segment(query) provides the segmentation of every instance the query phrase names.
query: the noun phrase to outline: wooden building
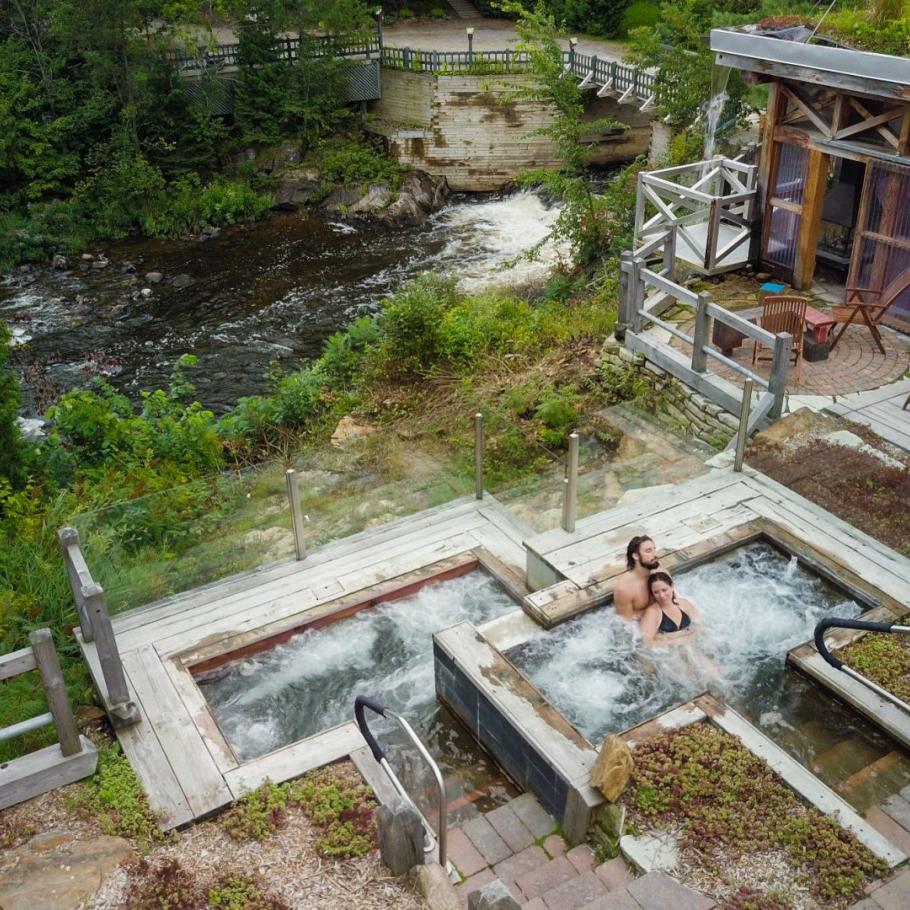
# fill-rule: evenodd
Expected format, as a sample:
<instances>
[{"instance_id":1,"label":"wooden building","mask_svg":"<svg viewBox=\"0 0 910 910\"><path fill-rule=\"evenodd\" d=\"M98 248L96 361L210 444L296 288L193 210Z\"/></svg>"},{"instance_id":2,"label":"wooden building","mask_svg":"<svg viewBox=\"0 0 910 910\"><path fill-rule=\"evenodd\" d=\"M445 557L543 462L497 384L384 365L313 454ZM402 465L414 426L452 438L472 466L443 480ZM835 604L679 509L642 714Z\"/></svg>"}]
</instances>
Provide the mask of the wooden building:
<instances>
[{"instance_id":1,"label":"wooden building","mask_svg":"<svg viewBox=\"0 0 910 910\"><path fill-rule=\"evenodd\" d=\"M739 70L748 81L770 84L758 176L759 231L755 234L755 256L764 269L800 288L810 287L818 267L825 265L840 274L846 289L858 289L865 302L890 305L882 321L910 331L910 63L908 59L795 40L793 31L763 33L753 26L740 29L716 29L710 35L716 63Z\"/></svg>"}]
</instances>

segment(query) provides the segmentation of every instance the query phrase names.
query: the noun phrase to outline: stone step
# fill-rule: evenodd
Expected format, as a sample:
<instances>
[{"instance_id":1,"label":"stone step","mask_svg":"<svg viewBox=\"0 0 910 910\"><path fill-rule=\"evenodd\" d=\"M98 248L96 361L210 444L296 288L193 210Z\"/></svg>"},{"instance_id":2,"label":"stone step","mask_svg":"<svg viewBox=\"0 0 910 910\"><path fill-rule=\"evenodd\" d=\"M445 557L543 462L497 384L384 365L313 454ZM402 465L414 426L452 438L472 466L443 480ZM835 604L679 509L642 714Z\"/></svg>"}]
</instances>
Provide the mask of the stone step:
<instances>
[{"instance_id":1,"label":"stone step","mask_svg":"<svg viewBox=\"0 0 910 910\"><path fill-rule=\"evenodd\" d=\"M811 771L830 783L842 781L871 764L881 756L879 751L870 744L854 736L842 740L815 755L809 766Z\"/></svg>"},{"instance_id":2,"label":"stone step","mask_svg":"<svg viewBox=\"0 0 910 910\"><path fill-rule=\"evenodd\" d=\"M910 762L901 752L893 750L836 784L832 788L861 812L879 804L905 786L910 775Z\"/></svg>"}]
</instances>

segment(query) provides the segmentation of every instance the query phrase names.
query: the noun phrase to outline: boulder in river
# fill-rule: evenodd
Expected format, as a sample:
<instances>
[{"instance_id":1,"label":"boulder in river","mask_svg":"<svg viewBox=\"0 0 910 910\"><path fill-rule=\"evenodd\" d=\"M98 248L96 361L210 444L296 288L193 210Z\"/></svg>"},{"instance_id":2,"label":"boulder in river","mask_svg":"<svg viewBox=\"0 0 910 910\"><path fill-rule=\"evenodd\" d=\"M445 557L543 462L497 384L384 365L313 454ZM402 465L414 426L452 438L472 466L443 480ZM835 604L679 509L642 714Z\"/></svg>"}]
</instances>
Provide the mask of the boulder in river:
<instances>
[{"instance_id":1,"label":"boulder in river","mask_svg":"<svg viewBox=\"0 0 910 910\"><path fill-rule=\"evenodd\" d=\"M194 284L194 280L189 274L178 274L171 282L173 287L178 290L186 288Z\"/></svg>"},{"instance_id":2,"label":"boulder in river","mask_svg":"<svg viewBox=\"0 0 910 910\"><path fill-rule=\"evenodd\" d=\"M319 171L311 167L292 167L282 172L279 176L274 199L273 208L284 210L293 210L305 205L310 201L319 189L321 184Z\"/></svg>"},{"instance_id":3,"label":"boulder in river","mask_svg":"<svg viewBox=\"0 0 910 910\"><path fill-rule=\"evenodd\" d=\"M421 171L412 171L404 178L395 199L379 216L383 220L422 222L432 213L442 207L449 193L449 189L445 178L438 178Z\"/></svg>"},{"instance_id":4,"label":"boulder in river","mask_svg":"<svg viewBox=\"0 0 910 910\"><path fill-rule=\"evenodd\" d=\"M160 283L163 279L163 275L161 272L153 271L145 274L145 280L150 284L155 284Z\"/></svg>"},{"instance_id":5,"label":"boulder in river","mask_svg":"<svg viewBox=\"0 0 910 910\"><path fill-rule=\"evenodd\" d=\"M196 241L203 242L217 238L221 232L220 228L210 224L206 224L202 229Z\"/></svg>"},{"instance_id":6,"label":"boulder in river","mask_svg":"<svg viewBox=\"0 0 910 910\"><path fill-rule=\"evenodd\" d=\"M60 271L68 269L68 262L65 256L58 253L53 256L52 263L53 269Z\"/></svg>"},{"instance_id":7,"label":"boulder in river","mask_svg":"<svg viewBox=\"0 0 910 910\"><path fill-rule=\"evenodd\" d=\"M97 258L92 263L92 269L99 270L107 268L110 264L108 259L103 258Z\"/></svg>"},{"instance_id":8,"label":"boulder in river","mask_svg":"<svg viewBox=\"0 0 910 910\"><path fill-rule=\"evenodd\" d=\"M366 193L347 210L351 213L362 214L374 214L384 209L390 204L392 197L391 191L388 185L384 183L370 185Z\"/></svg>"}]
</instances>

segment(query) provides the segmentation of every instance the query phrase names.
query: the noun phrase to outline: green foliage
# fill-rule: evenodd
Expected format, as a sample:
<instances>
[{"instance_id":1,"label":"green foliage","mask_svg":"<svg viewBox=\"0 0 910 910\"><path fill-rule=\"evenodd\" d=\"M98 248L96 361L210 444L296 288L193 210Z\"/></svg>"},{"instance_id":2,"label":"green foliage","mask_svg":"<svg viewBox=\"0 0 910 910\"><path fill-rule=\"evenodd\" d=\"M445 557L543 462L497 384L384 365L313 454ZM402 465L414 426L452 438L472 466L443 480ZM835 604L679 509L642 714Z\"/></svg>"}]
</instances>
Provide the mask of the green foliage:
<instances>
[{"instance_id":1,"label":"green foliage","mask_svg":"<svg viewBox=\"0 0 910 910\"><path fill-rule=\"evenodd\" d=\"M130 910L207 910L209 904L204 893L197 884L193 876L175 859L167 859L154 866L144 859L140 859L133 873L133 883L130 888L127 899Z\"/></svg>"},{"instance_id":2,"label":"green foliage","mask_svg":"<svg viewBox=\"0 0 910 910\"><path fill-rule=\"evenodd\" d=\"M13 486L19 486L23 480L24 460L24 444L21 438L17 421L21 395L18 380L8 364L10 338L11 334L5 322L0 321L0 483L5 482Z\"/></svg>"},{"instance_id":3,"label":"green foliage","mask_svg":"<svg viewBox=\"0 0 910 910\"><path fill-rule=\"evenodd\" d=\"M659 4L650 0L637 0L628 5L622 15L618 31L620 37L627 37L632 30L643 27L652 28L660 21L661 13Z\"/></svg>"},{"instance_id":4,"label":"green foliage","mask_svg":"<svg viewBox=\"0 0 910 910\"><path fill-rule=\"evenodd\" d=\"M79 785L71 803L72 808L95 819L106 834L126 837L134 841L140 850L146 851L155 845L164 842L166 837L148 803L147 797L128 760L122 753L118 743L114 743L99 751L98 764L95 774L87 781Z\"/></svg>"},{"instance_id":5,"label":"green foliage","mask_svg":"<svg viewBox=\"0 0 910 910\"><path fill-rule=\"evenodd\" d=\"M546 444L553 446L563 446L569 433L577 422L579 397L573 389L559 389L555 388L546 391L541 398L535 410L535 417L542 422L541 440Z\"/></svg>"},{"instance_id":6,"label":"green foliage","mask_svg":"<svg viewBox=\"0 0 910 910\"><path fill-rule=\"evenodd\" d=\"M637 826L646 830L672 828L681 832L681 846L694 848L693 861L706 866L711 855L720 849L730 854L782 850L803 884L824 901L860 898L866 881L884 873L886 866L834 819L804 805L763 760L750 753L738 740L708 723L698 723L642 741L635 747L631 799Z\"/></svg>"},{"instance_id":7,"label":"green foliage","mask_svg":"<svg viewBox=\"0 0 910 910\"><path fill-rule=\"evenodd\" d=\"M241 875L230 875L223 878L209 889L208 895L209 905L212 910L286 910L286 904L275 898L266 897L262 892L259 885L254 879Z\"/></svg>"},{"instance_id":8,"label":"green foliage","mask_svg":"<svg viewBox=\"0 0 910 910\"><path fill-rule=\"evenodd\" d=\"M910 702L910 647L900 634L869 633L839 651L838 655L840 659L905 702Z\"/></svg>"},{"instance_id":9,"label":"green foliage","mask_svg":"<svg viewBox=\"0 0 910 910\"><path fill-rule=\"evenodd\" d=\"M567 29L597 35L616 36L619 31L621 18L629 0L549 0L547 5L552 11L555 18Z\"/></svg>"},{"instance_id":10,"label":"green foliage","mask_svg":"<svg viewBox=\"0 0 910 910\"><path fill-rule=\"evenodd\" d=\"M865 50L899 56L910 56L910 5L903 0L881 0L871 3L833 10L823 23L822 31L851 45Z\"/></svg>"},{"instance_id":11,"label":"green foliage","mask_svg":"<svg viewBox=\"0 0 910 910\"><path fill-rule=\"evenodd\" d=\"M287 785L277 785L267 781L257 789L237 802L222 818L222 825L226 833L235 840L260 840L273 834L285 824L289 802Z\"/></svg>"},{"instance_id":12,"label":"green foliage","mask_svg":"<svg viewBox=\"0 0 910 910\"><path fill-rule=\"evenodd\" d=\"M398 164L385 153L380 141L374 137L367 140L358 137L334 137L321 143L314 153L311 160L319 171L323 182L328 187L337 184L349 185L360 182L387 182L395 191L400 181L400 170Z\"/></svg>"}]
</instances>

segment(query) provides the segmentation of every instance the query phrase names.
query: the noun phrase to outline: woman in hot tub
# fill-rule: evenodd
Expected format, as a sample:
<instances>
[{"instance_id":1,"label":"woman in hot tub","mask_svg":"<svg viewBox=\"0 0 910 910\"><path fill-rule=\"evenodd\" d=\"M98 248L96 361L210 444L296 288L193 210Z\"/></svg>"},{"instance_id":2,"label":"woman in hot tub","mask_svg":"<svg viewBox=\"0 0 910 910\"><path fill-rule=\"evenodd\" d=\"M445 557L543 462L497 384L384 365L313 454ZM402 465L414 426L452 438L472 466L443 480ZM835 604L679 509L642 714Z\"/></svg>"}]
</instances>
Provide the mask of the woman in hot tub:
<instances>
[{"instance_id":1,"label":"woman in hot tub","mask_svg":"<svg viewBox=\"0 0 910 910\"><path fill-rule=\"evenodd\" d=\"M691 640L695 632L693 622L698 619L698 613L691 601L676 594L672 579L665 571L655 571L648 577L648 584L652 602L646 609L640 623L642 638L647 646L659 646L680 644Z\"/></svg>"}]
</instances>

